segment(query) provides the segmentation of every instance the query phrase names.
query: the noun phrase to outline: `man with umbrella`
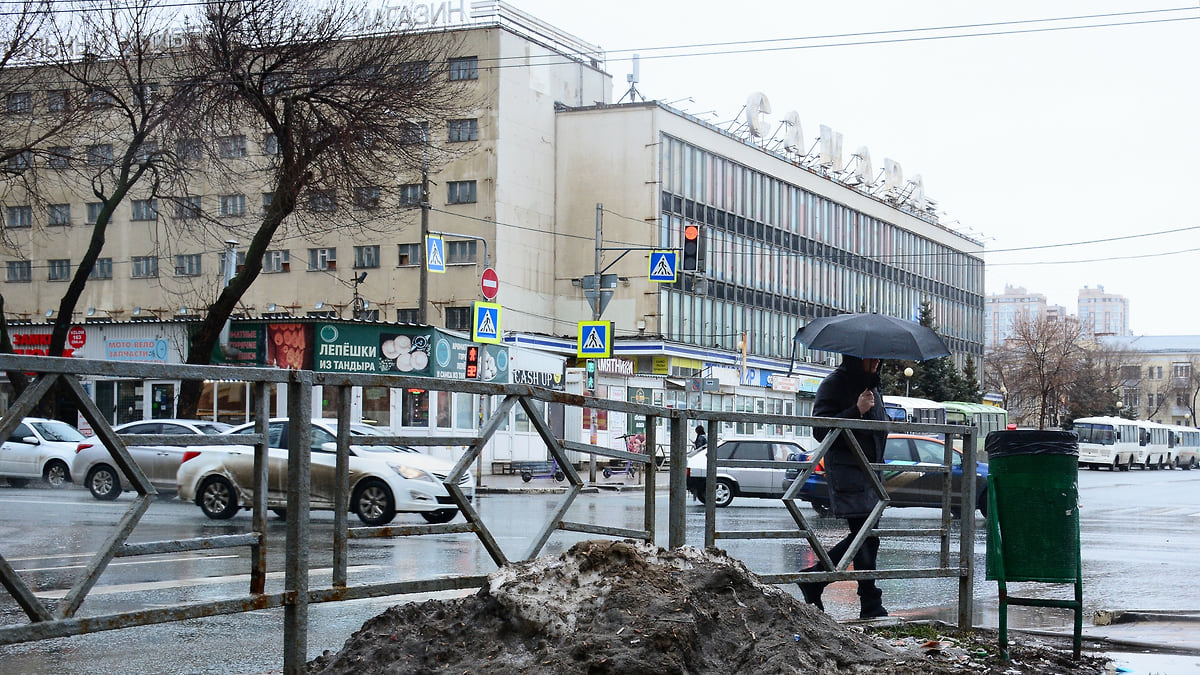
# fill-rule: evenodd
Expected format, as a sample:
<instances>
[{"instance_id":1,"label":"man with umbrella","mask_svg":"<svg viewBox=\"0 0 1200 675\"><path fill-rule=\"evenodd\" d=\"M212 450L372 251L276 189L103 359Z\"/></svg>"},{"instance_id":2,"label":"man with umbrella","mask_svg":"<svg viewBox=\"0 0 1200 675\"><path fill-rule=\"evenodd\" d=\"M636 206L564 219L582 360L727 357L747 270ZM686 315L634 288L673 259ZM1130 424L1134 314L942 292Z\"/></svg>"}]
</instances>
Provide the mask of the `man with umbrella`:
<instances>
[{"instance_id":1,"label":"man with umbrella","mask_svg":"<svg viewBox=\"0 0 1200 675\"><path fill-rule=\"evenodd\" d=\"M917 323L874 314L850 314L816 320L798 331L795 340L814 349L843 353L842 363L819 385L813 407L813 416L846 419L887 421L878 374L881 358L927 359L950 354L934 331ZM836 564L841 562L860 530L874 526L872 515L881 499L875 485L848 439L844 435L837 438L823 459L833 514L846 519L850 533L829 550L830 559ZM859 580L860 618L870 619L889 615L881 602L882 592L873 579ZM883 463L887 432L856 429L851 432L869 463ZM878 537L868 536L853 558L855 571L874 570L879 546ZM801 582L799 586L805 600L823 610L822 593L827 582ZM821 441L833 430L827 428L814 428L814 436ZM809 572L822 569L818 563L802 571Z\"/></svg>"}]
</instances>

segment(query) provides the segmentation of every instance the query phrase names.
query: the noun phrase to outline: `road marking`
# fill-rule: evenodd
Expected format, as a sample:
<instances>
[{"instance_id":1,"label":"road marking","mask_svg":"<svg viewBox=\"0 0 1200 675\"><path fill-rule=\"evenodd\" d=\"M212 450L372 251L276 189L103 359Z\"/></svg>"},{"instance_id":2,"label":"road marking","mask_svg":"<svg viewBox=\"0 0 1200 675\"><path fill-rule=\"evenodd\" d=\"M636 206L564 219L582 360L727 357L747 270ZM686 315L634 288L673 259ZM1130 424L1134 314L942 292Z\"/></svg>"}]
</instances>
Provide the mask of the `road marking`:
<instances>
[{"instance_id":1,"label":"road marking","mask_svg":"<svg viewBox=\"0 0 1200 675\"><path fill-rule=\"evenodd\" d=\"M157 560L136 560L124 562L109 562L107 567L170 563L176 562L182 559L161 559ZM85 569L87 565L64 565L62 566L24 568L15 570L19 572L41 572L58 570L77 569ZM191 558L191 560L211 560L233 558L240 557L234 553L229 555L219 555Z\"/></svg>"},{"instance_id":2,"label":"road marking","mask_svg":"<svg viewBox=\"0 0 1200 675\"><path fill-rule=\"evenodd\" d=\"M248 583L250 575L246 574L192 578L176 580L100 586L93 588L87 595L91 596L141 591L191 587L203 585L213 585L243 583ZM68 593L69 589L35 592L36 596L41 599L62 599ZM360 572L375 569L395 569L391 566L379 565L349 566L348 571ZM314 568L309 570L310 576L332 575L332 568ZM284 578L285 572L267 572L266 579L279 580Z\"/></svg>"}]
</instances>

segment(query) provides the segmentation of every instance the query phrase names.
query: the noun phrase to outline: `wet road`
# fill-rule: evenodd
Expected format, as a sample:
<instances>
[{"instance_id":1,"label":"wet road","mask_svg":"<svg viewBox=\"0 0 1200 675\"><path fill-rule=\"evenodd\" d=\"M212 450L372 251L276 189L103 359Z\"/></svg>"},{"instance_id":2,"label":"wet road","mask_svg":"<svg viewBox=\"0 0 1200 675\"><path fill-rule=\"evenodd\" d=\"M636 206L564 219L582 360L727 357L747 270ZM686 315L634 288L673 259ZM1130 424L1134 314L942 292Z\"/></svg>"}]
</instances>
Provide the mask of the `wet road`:
<instances>
[{"instance_id":1,"label":"wet road","mask_svg":"<svg viewBox=\"0 0 1200 675\"><path fill-rule=\"evenodd\" d=\"M1083 472L1080 477L1086 621L1096 609L1200 609L1200 599L1186 591L1200 572L1200 501L1196 497L1200 472ZM120 672L263 672L280 667L282 659L282 609L208 618L0 648L3 672L109 673ZM42 599L61 599L117 518L129 505L129 495L114 503L95 502L84 490L17 489L0 489L0 551ZM243 595L248 588L249 550L244 548L207 553L190 553L116 559L84 603L80 615L102 614ZM473 535L443 535L352 543L350 583L416 579L455 574L481 574L495 567ZM477 499L479 512L510 558L522 558L532 537L558 502L560 495L484 494ZM250 520L245 511L230 521L210 521L193 505L173 500L154 503L129 541L146 541L246 531ZM950 580L883 580L885 603L892 613L914 618L955 619L957 582ZM397 597L311 605L310 656L338 647L363 622L397 601ZM808 545L799 541L728 540L720 544L758 573L783 573L809 564ZM568 520L637 528L641 517L641 492L583 494L568 513ZM776 502L738 498L731 507L720 511L718 529L783 529L791 523L787 512ZM878 558L881 568L936 566L938 543L931 539L885 539ZM332 514L319 511L313 514L312 587L330 585ZM976 625L996 625L996 585L983 579L984 535L977 534ZM273 518L269 523L268 591L282 589L284 522ZM1015 627L1059 627L1070 623L1069 612L1012 607L1009 622ZM930 509L890 509L882 528L935 527L938 512ZM827 608L836 619L852 618L858 612L854 584L833 585L825 595ZM702 545L703 507L689 498L687 544ZM26 619L6 593L0 592L0 625L22 624ZM557 531L542 553L556 554L589 535ZM840 520L818 518L807 510L827 544L841 537ZM666 543L666 497L658 505L659 544ZM400 515L395 524L423 524L417 516Z\"/></svg>"}]
</instances>

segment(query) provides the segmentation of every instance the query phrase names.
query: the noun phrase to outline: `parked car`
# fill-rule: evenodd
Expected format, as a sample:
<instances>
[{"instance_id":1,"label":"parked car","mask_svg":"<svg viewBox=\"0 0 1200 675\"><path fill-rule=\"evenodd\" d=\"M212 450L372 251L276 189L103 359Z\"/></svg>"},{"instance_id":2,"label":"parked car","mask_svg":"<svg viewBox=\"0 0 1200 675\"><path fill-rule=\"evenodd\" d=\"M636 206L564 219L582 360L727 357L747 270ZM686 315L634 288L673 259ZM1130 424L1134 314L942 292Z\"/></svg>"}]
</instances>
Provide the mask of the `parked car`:
<instances>
[{"instance_id":1,"label":"parked car","mask_svg":"<svg viewBox=\"0 0 1200 675\"><path fill-rule=\"evenodd\" d=\"M390 523L398 512L418 513L429 523L441 523L451 521L458 512L458 508L446 508L454 503L442 482L454 467L450 462L401 446L351 446L349 460L349 508L365 525L376 526ZM240 509L252 508L254 446L225 446L221 448L195 448L186 454L177 475L180 499L194 501L209 518L228 519ZM337 419L316 419L312 421L311 456L311 502L314 509L333 509L334 502ZM287 419L272 419L268 425L268 507L282 517L286 517L287 496L288 424ZM386 431L364 424L353 424L350 431L351 436L387 435ZM457 485L469 498L473 497L474 486L471 475L467 472ZM248 424L231 429L228 434L251 434L255 425Z\"/></svg>"},{"instance_id":2,"label":"parked car","mask_svg":"<svg viewBox=\"0 0 1200 675\"><path fill-rule=\"evenodd\" d=\"M115 500L123 490L133 490L132 485L117 467L108 448L99 443L79 448L72 462L71 473L77 477L84 477L83 483L97 500ZM127 446L133 459L161 495L172 496L177 492L176 475L187 447L178 446ZM213 435L232 429L232 425L213 421L176 419L157 419L131 422L113 427L117 434L170 435L182 435L186 434Z\"/></svg>"},{"instance_id":3,"label":"parked car","mask_svg":"<svg viewBox=\"0 0 1200 675\"><path fill-rule=\"evenodd\" d=\"M60 487L70 482L72 475L70 464L79 449L88 447L93 443L73 426L57 420L30 417L23 420L0 447L0 476L5 477L11 486L23 487L32 479L41 479L53 487Z\"/></svg>"},{"instance_id":4,"label":"parked car","mask_svg":"<svg viewBox=\"0 0 1200 675\"><path fill-rule=\"evenodd\" d=\"M719 466L714 489L714 504L718 507L728 506L735 497L780 498L783 493L781 486L785 469L735 467ZM718 459L785 461L789 455L804 452L804 448L795 442L769 438L726 440L715 447ZM707 450L693 454L687 461L687 488L697 500L703 502L706 488Z\"/></svg>"},{"instance_id":5,"label":"parked car","mask_svg":"<svg viewBox=\"0 0 1200 675\"><path fill-rule=\"evenodd\" d=\"M898 470L883 471L884 483L892 507L920 507L941 508L942 488L941 474ZM889 434L885 445L884 462L892 466L942 464L944 460L944 441L931 437L906 434ZM799 498L809 503L820 516L832 514L828 486L823 471L824 467L820 464L799 491ZM986 516L987 504L987 483L988 467L986 463L976 463L976 504L980 512ZM961 500L962 450L954 447L952 464L952 500ZM800 469L786 469L782 489L786 491L799 474ZM798 453L788 459L794 461L808 461L809 453ZM959 509L952 502L952 511L957 516Z\"/></svg>"}]
</instances>

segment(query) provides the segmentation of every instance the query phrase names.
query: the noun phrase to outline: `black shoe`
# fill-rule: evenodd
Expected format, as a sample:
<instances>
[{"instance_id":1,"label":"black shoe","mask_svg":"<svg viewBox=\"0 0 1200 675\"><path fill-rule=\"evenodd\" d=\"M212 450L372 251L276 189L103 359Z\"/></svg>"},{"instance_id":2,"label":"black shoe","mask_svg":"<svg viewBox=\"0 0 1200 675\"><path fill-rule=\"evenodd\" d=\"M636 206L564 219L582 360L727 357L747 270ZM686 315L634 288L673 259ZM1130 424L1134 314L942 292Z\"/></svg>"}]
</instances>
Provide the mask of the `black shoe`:
<instances>
[{"instance_id":1,"label":"black shoe","mask_svg":"<svg viewBox=\"0 0 1200 675\"><path fill-rule=\"evenodd\" d=\"M824 585L819 582L799 582L798 585L806 603L815 605L819 610L824 611L824 606L821 597Z\"/></svg>"},{"instance_id":2,"label":"black shoe","mask_svg":"<svg viewBox=\"0 0 1200 675\"><path fill-rule=\"evenodd\" d=\"M865 607L860 610L860 619L871 619L888 617L889 615L886 609L881 605L877 605L872 607Z\"/></svg>"}]
</instances>

